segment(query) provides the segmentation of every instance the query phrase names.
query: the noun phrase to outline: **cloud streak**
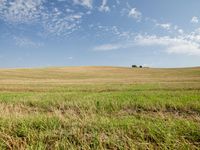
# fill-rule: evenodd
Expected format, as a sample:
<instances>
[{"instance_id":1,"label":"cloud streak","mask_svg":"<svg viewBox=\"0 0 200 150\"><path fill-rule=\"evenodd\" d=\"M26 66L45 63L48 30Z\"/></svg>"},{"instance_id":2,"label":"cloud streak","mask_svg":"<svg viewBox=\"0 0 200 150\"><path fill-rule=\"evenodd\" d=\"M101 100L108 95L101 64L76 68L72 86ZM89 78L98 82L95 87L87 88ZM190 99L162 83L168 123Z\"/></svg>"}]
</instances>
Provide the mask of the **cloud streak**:
<instances>
[{"instance_id":1,"label":"cloud streak","mask_svg":"<svg viewBox=\"0 0 200 150\"><path fill-rule=\"evenodd\" d=\"M158 23L156 23L156 27L157 26L164 29L169 30L171 29L171 24L169 23L162 24Z\"/></svg>"},{"instance_id":2,"label":"cloud streak","mask_svg":"<svg viewBox=\"0 0 200 150\"><path fill-rule=\"evenodd\" d=\"M93 48L94 51L107 51L116 50L124 47L120 44L103 44L105 45L100 45Z\"/></svg>"}]
</instances>

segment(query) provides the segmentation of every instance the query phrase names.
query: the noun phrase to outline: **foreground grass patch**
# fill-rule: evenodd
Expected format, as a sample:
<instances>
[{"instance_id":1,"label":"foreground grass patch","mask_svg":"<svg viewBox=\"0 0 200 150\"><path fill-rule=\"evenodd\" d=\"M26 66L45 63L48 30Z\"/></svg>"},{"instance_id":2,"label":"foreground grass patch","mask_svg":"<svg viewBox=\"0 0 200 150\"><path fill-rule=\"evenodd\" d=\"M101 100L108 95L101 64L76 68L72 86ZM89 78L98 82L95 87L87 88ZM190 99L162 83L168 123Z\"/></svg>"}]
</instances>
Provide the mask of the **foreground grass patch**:
<instances>
[{"instance_id":1,"label":"foreground grass patch","mask_svg":"<svg viewBox=\"0 0 200 150\"><path fill-rule=\"evenodd\" d=\"M76 121L72 122L67 119L62 119L57 116L48 117L43 115L39 116L34 116L21 119L14 118L6 119L1 119L0 134L1 148L20 149L65 149L70 147L77 149L129 149L136 148L149 149L147 148L172 149L178 148L182 149L187 147L194 148L198 148L200 139L200 128L199 124L184 120L178 120L168 119L170 120L157 119L145 116L138 116L114 117L103 117L99 115L92 119L88 119L83 122Z\"/></svg>"}]
</instances>

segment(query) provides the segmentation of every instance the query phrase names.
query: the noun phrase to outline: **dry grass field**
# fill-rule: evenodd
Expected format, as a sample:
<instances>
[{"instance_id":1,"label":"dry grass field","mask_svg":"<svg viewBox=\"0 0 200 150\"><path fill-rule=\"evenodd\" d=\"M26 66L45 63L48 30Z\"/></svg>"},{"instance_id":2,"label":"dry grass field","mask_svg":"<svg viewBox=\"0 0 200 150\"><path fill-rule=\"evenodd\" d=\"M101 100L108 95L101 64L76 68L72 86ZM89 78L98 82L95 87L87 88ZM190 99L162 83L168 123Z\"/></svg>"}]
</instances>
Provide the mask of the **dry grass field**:
<instances>
[{"instance_id":1,"label":"dry grass field","mask_svg":"<svg viewBox=\"0 0 200 150\"><path fill-rule=\"evenodd\" d=\"M160 69L145 68L139 69L116 67L61 67L59 68L25 69L0 69L0 149L20 149L41 150L46 149L53 150L78 149L85 150L112 149L116 150L131 149L200 149L200 68Z\"/></svg>"}]
</instances>

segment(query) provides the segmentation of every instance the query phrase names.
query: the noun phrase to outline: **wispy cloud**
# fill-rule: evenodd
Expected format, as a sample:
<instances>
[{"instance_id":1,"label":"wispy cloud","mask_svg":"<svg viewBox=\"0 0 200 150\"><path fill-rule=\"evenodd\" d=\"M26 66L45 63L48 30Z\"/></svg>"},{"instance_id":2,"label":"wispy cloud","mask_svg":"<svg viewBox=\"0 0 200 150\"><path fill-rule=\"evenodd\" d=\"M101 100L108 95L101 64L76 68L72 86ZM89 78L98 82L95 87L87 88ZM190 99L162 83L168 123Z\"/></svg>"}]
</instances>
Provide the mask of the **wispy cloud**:
<instances>
[{"instance_id":1,"label":"wispy cloud","mask_svg":"<svg viewBox=\"0 0 200 150\"><path fill-rule=\"evenodd\" d=\"M12 1L4 0L0 0L0 19L11 24L36 24L43 28L45 35L66 35L73 32L74 31L78 28L81 21L83 15L85 15L84 13L75 11L71 9L63 9L66 7L57 8L57 7L53 5L51 6L47 5L47 1L45 0L16 0ZM92 1L90 0L84 0L82 1L77 1L77 3L80 3L89 7L91 7L90 5ZM59 1L57 2L61 2L63 1Z\"/></svg>"},{"instance_id":2,"label":"wispy cloud","mask_svg":"<svg viewBox=\"0 0 200 150\"><path fill-rule=\"evenodd\" d=\"M120 44L103 44L105 45L100 45L93 48L94 51L107 51L116 50L124 47Z\"/></svg>"},{"instance_id":3,"label":"wispy cloud","mask_svg":"<svg viewBox=\"0 0 200 150\"><path fill-rule=\"evenodd\" d=\"M110 11L110 9L108 5L107 4L107 0L102 0L102 4L99 8L99 11L106 12Z\"/></svg>"},{"instance_id":4,"label":"wispy cloud","mask_svg":"<svg viewBox=\"0 0 200 150\"><path fill-rule=\"evenodd\" d=\"M71 56L66 58L69 60L73 60L73 57Z\"/></svg>"},{"instance_id":5,"label":"wispy cloud","mask_svg":"<svg viewBox=\"0 0 200 150\"><path fill-rule=\"evenodd\" d=\"M168 53L171 54L177 54L192 55L196 55L200 56L200 35L189 34L185 34L181 36L177 36L173 37L167 36L147 35L148 34L143 35L139 34L131 38L133 39L128 41L119 42L108 44L99 45L93 48L95 49L92 50L97 51L108 51L122 49L138 47L151 47L151 46Z\"/></svg>"},{"instance_id":6,"label":"wispy cloud","mask_svg":"<svg viewBox=\"0 0 200 150\"><path fill-rule=\"evenodd\" d=\"M135 8L133 8L129 11L128 16L137 20L137 21L141 21L142 17L142 13Z\"/></svg>"},{"instance_id":7,"label":"wispy cloud","mask_svg":"<svg viewBox=\"0 0 200 150\"><path fill-rule=\"evenodd\" d=\"M76 4L84 6L90 8L94 7L92 6L93 0L73 0L74 4Z\"/></svg>"},{"instance_id":8,"label":"wispy cloud","mask_svg":"<svg viewBox=\"0 0 200 150\"><path fill-rule=\"evenodd\" d=\"M178 29L178 33L181 34L185 33L184 32L182 29Z\"/></svg>"},{"instance_id":9,"label":"wispy cloud","mask_svg":"<svg viewBox=\"0 0 200 150\"><path fill-rule=\"evenodd\" d=\"M171 24L169 23L159 24L161 23L156 23L156 26L160 27L164 29L169 30L171 29Z\"/></svg>"},{"instance_id":10,"label":"wispy cloud","mask_svg":"<svg viewBox=\"0 0 200 150\"><path fill-rule=\"evenodd\" d=\"M13 38L15 42L15 43L18 47L31 48L29 47L37 48L43 46L44 44L40 42L36 42L26 37L20 37L14 36Z\"/></svg>"},{"instance_id":11,"label":"wispy cloud","mask_svg":"<svg viewBox=\"0 0 200 150\"><path fill-rule=\"evenodd\" d=\"M123 39L127 40L130 39L133 35L134 33L133 32L124 30L116 26L107 26L95 24L93 24L88 27L99 36L101 37L105 35L106 34L107 36L107 34L113 38L111 39L121 40L125 40Z\"/></svg>"},{"instance_id":12,"label":"wispy cloud","mask_svg":"<svg viewBox=\"0 0 200 150\"><path fill-rule=\"evenodd\" d=\"M25 0L27 1L21 0L10 1L6 0L1 0L0 5L0 17L6 21L20 23L29 23L34 21L40 18L40 13L41 15L43 7L42 5L44 1L45 0Z\"/></svg>"},{"instance_id":13,"label":"wispy cloud","mask_svg":"<svg viewBox=\"0 0 200 150\"><path fill-rule=\"evenodd\" d=\"M198 17L194 16L193 16L191 20L192 21L190 22L195 24L199 22L199 21Z\"/></svg>"},{"instance_id":14,"label":"wispy cloud","mask_svg":"<svg viewBox=\"0 0 200 150\"><path fill-rule=\"evenodd\" d=\"M144 17L145 19L144 20L149 23L153 23L153 24L156 28L160 28L161 29L170 31L172 33L183 34L184 33L183 29L178 26L179 25L174 24L171 22L166 23L162 23L159 21L155 19L148 17Z\"/></svg>"},{"instance_id":15,"label":"wispy cloud","mask_svg":"<svg viewBox=\"0 0 200 150\"><path fill-rule=\"evenodd\" d=\"M135 43L136 45L145 46L160 46L164 47L162 49L166 50L166 52L173 54L179 54L196 55L200 55L200 44L196 42L192 41L192 37L193 38L195 37L187 36L180 36L176 37L162 36L161 37L153 35L139 35L135 37Z\"/></svg>"},{"instance_id":16,"label":"wispy cloud","mask_svg":"<svg viewBox=\"0 0 200 150\"><path fill-rule=\"evenodd\" d=\"M68 15L67 15L60 10L56 9L53 9L55 10L48 12L50 13L45 13L43 17L42 22L45 32L47 35L50 34L59 36L60 35L65 35L70 33L77 29L83 14L81 13L68 13Z\"/></svg>"}]
</instances>

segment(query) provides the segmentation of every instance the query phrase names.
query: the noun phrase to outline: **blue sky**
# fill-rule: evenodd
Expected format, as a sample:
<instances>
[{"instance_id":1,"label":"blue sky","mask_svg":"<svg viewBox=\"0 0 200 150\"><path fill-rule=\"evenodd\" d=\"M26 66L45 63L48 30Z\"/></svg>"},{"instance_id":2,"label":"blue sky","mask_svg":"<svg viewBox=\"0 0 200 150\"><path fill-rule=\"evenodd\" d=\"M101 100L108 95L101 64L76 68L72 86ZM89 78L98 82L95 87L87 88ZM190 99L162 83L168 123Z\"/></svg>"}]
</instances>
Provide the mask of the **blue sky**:
<instances>
[{"instance_id":1,"label":"blue sky","mask_svg":"<svg viewBox=\"0 0 200 150\"><path fill-rule=\"evenodd\" d=\"M58 66L89 66L100 65L107 66L130 66L133 64L155 67L177 67L200 66L200 0L153 0L149 1L145 0L0 0L0 67L3 68L9 67L13 68L18 67L35 67Z\"/></svg>"}]
</instances>

